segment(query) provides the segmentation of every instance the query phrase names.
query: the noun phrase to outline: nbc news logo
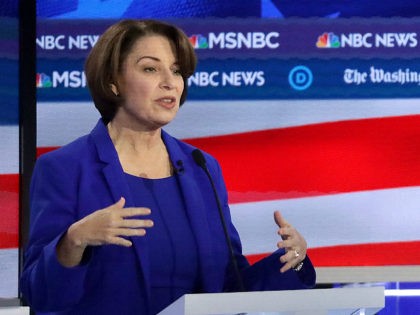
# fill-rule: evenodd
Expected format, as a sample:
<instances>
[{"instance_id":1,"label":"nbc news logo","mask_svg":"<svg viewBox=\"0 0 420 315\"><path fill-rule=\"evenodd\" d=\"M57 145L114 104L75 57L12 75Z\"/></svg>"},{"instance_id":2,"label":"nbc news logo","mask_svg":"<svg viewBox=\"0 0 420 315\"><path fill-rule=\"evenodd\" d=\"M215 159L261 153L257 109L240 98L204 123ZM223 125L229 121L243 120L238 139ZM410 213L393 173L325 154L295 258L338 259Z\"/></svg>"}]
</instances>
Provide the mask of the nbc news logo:
<instances>
[{"instance_id":1,"label":"nbc news logo","mask_svg":"<svg viewBox=\"0 0 420 315\"><path fill-rule=\"evenodd\" d=\"M336 35L332 32L325 32L319 36L315 46L322 49L325 48L376 48L382 47L387 48L416 48L418 45L417 32L397 33L393 32L387 33L352 33Z\"/></svg>"}]
</instances>

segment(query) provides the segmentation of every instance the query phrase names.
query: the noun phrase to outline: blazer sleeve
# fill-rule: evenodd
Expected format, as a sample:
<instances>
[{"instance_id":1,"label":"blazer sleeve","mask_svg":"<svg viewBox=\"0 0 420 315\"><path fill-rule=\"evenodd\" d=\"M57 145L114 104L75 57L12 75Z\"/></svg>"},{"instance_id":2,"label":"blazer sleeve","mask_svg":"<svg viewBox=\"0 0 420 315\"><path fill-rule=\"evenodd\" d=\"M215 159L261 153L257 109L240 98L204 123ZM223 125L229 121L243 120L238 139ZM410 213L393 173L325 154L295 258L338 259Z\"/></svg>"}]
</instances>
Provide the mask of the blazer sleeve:
<instances>
[{"instance_id":1,"label":"blazer sleeve","mask_svg":"<svg viewBox=\"0 0 420 315\"><path fill-rule=\"evenodd\" d=\"M213 173L218 191L223 207L225 217L233 247L236 260L237 260L245 290L250 291L277 290L307 289L315 286L316 276L315 270L308 256L305 259L302 269L298 272L291 270L284 273L279 272L283 264L280 261L280 256L284 254L284 250L280 249L258 262L250 266L246 258L242 253L242 247L239 235L232 222L228 201L228 196L227 191L219 163L213 158L208 157L207 160L212 161L209 168ZM225 291L239 291L238 280L230 263L226 272Z\"/></svg>"},{"instance_id":2,"label":"blazer sleeve","mask_svg":"<svg viewBox=\"0 0 420 315\"><path fill-rule=\"evenodd\" d=\"M60 239L64 235L71 224L76 221L77 183L77 164L47 154L39 158L34 169L31 185L30 197L31 217L30 239L25 252L23 270L20 281L23 295L34 309L38 311L49 310L62 310L78 302L84 293L83 285L87 270L87 261L73 268L66 268L58 262L56 254L56 246Z\"/></svg>"}]
</instances>

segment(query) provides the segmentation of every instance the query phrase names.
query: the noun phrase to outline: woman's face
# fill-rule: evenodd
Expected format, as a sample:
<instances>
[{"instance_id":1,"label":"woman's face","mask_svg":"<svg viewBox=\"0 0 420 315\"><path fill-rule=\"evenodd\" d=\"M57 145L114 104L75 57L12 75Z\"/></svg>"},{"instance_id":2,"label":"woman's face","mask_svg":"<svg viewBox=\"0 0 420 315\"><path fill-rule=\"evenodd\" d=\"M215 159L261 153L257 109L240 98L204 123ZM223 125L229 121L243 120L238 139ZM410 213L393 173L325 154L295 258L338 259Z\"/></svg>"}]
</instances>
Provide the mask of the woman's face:
<instances>
[{"instance_id":1,"label":"woman's face","mask_svg":"<svg viewBox=\"0 0 420 315\"><path fill-rule=\"evenodd\" d=\"M124 100L117 112L115 118L126 125L128 124L132 127L138 129L154 130L165 125L174 119L179 108L180 102L180 98L184 88L184 81L179 71L179 67L170 42L165 37L157 35L150 35L137 40L124 62L121 74L118 79L118 91Z\"/></svg>"}]
</instances>

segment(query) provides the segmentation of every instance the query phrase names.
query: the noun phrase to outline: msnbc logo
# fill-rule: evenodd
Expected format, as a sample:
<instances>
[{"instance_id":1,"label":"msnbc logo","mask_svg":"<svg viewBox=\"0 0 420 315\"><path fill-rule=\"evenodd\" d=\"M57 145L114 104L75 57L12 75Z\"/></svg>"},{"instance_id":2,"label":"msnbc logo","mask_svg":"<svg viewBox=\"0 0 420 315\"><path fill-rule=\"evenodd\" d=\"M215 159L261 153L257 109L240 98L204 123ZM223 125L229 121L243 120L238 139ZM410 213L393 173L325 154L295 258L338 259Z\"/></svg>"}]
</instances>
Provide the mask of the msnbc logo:
<instances>
[{"instance_id":1,"label":"msnbc logo","mask_svg":"<svg viewBox=\"0 0 420 315\"><path fill-rule=\"evenodd\" d=\"M207 37L200 35L192 35L189 39L194 48L203 49L203 48L214 49L266 49L264 48L273 49L277 49L280 44L278 41L279 36L280 36L278 32L271 32L267 33L261 32L249 32L245 33L237 32L223 32L217 33L209 32Z\"/></svg>"},{"instance_id":2,"label":"msnbc logo","mask_svg":"<svg viewBox=\"0 0 420 315\"><path fill-rule=\"evenodd\" d=\"M208 43L207 38L201 35L192 35L189 39L192 45L195 49L203 49L208 48Z\"/></svg>"},{"instance_id":3,"label":"msnbc logo","mask_svg":"<svg viewBox=\"0 0 420 315\"><path fill-rule=\"evenodd\" d=\"M39 88L48 88L52 87L52 84L51 77L43 73L37 73L36 76L36 87Z\"/></svg>"},{"instance_id":4,"label":"msnbc logo","mask_svg":"<svg viewBox=\"0 0 420 315\"><path fill-rule=\"evenodd\" d=\"M340 40L338 36L331 32L326 32L324 33L318 37L318 42L317 40L316 46L319 48L339 48L340 46Z\"/></svg>"}]
</instances>

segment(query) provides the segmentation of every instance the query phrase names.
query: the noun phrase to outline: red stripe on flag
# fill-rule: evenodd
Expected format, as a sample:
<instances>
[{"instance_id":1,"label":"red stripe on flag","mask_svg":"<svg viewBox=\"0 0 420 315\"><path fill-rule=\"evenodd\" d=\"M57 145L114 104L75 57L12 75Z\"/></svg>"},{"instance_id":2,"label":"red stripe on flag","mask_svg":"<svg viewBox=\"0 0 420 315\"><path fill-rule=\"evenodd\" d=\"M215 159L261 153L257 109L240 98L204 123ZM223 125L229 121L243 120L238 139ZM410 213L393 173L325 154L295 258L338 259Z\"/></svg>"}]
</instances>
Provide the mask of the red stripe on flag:
<instances>
[{"instance_id":1,"label":"red stripe on flag","mask_svg":"<svg viewBox=\"0 0 420 315\"><path fill-rule=\"evenodd\" d=\"M56 149L60 147L38 147L37 150L37 157L41 156L43 154L47 153Z\"/></svg>"},{"instance_id":2,"label":"red stripe on flag","mask_svg":"<svg viewBox=\"0 0 420 315\"><path fill-rule=\"evenodd\" d=\"M19 174L2 174L0 177L0 211L1 215L0 226L0 248L14 248L18 247L19 237L19 220L18 216L19 210Z\"/></svg>"},{"instance_id":3,"label":"red stripe on flag","mask_svg":"<svg viewBox=\"0 0 420 315\"><path fill-rule=\"evenodd\" d=\"M297 127L251 132L231 135L185 140L188 142L214 155L220 162L225 177L231 203L279 199L369 190L414 186L420 185L420 115L336 122Z\"/></svg>"},{"instance_id":4,"label":"red stripe on flag","mask_svg":"<svg viewBox=\"0 0 420 315\"><path fill-rule=\"evenodd\" d=\"M0 174L0 191L5 192L9 192L18 193L19 189L19 175L17 174Z\"/></svg>"},{"instance_id":5,"label":"red stripe on flag","mask_svg":"<svg viewBox=\"0 0 420 315\"><path fill-rule=\"evenodd\" d=\"M303 197L349 192L415 186L420 186L420 146L417 141L420 137L420 115L335 122L295 127L184 140L214 155L220 161L229 192L230 203L247 202ZM58 147L38 147L38 155L51 151Z\"/></svg>"},{"instance_id":6,"label":"red stripe on flag","mask_svg":"<svg viewBox=\"0 0 420 315\"><path fill-rule=\"evenodd\" d=\"M398 242L384 243L364 244L344 245L327 247L313 248L308 249L308 254L315 267L370 266L410 265L420 265L420 241L413 241L411 242ZM247 255L248 261L252 264L269 255L265 252L264 254Z\"/></svg>"}]
</instances>

